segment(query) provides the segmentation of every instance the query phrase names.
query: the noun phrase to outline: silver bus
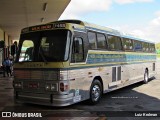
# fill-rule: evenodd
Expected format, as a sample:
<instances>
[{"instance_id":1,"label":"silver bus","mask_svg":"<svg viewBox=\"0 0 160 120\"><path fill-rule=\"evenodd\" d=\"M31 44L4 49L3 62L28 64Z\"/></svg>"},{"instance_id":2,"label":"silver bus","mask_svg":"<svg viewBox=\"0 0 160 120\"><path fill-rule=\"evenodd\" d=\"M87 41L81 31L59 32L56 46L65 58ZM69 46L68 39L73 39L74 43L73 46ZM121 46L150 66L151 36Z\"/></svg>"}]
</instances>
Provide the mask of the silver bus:
<instances>
[{"instance_id":1,"label":"silver bus","mask_svg":"<svg viewBox=\"0 0 160 120\"><path fill-rule=\"evenodd\" d=\"M149 78L154 77L156 70L155 68L156 62L155 44L151 42L128 35L122 33L113 29L92 24L78 20L62 20L45 24L29 27L22 29L20 37L18 49L14 66L14 79L13 83L14 89L14 97L16 102L30 103L53 106L67 106L81 101L88 100L91 104L95 104L99 102L103 94L141 81L147 83Z\"/></svg>"}]
</instances>

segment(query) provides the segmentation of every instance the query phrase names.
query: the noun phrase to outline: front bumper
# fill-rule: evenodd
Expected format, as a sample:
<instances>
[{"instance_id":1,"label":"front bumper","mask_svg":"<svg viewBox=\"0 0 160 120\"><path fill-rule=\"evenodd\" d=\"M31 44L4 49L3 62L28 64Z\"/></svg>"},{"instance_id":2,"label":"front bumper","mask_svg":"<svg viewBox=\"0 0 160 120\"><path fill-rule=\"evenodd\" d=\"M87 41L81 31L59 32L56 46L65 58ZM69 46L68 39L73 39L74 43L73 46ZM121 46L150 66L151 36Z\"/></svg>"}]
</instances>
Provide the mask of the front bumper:
<instances>
[{"instance_id":1,"label":"front bumper","mask_svg":"<svg viewBox=\"0 0 160 120\"><path fill-rule=\"evenodd\" d=\"M65 95L60 95L48 94L32 93L20 93L16 92L14 98L15 98L15 102L28 103L36 104L40 105L53 106L66 106L70 105L74 103L73 100L73 95L72 93Z\"/></svg>"}]
</instances>

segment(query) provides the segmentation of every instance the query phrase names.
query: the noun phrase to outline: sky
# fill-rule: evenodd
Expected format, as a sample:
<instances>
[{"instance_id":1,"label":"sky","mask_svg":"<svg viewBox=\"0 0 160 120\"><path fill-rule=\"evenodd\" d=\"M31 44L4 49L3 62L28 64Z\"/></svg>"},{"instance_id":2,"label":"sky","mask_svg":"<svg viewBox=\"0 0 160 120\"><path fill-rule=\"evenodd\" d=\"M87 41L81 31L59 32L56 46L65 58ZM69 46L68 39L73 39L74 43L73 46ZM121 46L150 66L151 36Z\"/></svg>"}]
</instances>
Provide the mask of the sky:
<instances>
[{"instance_id":1,"label":"sky","mask_svg":"<svg viewBox=\"0 0 160 120\"><path fill-rule=\"evenodd\" d=\"M77 19L92 23L103 26L109 27L120 31L126 33L130 34L139 38L140 38L157 43L160 43L160 0L71 0L70 4L67 7L63 13L60 18L60 20L65 19Z\"/></svg>"}]
</instances>

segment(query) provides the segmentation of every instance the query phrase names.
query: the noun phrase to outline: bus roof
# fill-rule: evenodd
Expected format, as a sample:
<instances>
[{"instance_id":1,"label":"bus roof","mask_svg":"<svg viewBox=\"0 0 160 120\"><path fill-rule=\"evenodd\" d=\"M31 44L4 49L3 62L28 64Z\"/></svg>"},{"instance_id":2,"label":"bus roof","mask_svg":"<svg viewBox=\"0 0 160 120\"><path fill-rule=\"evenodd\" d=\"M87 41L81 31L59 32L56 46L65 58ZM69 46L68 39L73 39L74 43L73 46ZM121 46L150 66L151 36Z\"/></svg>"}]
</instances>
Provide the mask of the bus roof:
<instances>
[{"instance_id":1,"label":"bus roof","mask_svg":"<svg viewBox=\"0 0 160 120\"><path fill-rule=\"evenodd\" d=\"M90 30L104 33L113 35L122 37L135 40L146 42L150 43L154 43L154 42L139 38L132 35L121 32L117 30L111 28L98 25L94 24L79 20L74 20L75 19L71 20L62 20L50 22L51 23L41 24L44 25L56 23L68 23L81 25L85 27L86 29Z\"/></svg>"},{"instance_id":2,"label":"bus roof","mask_svg":"<svg viewBox=\"0 0 160 120\"><path fill-rule=\"evenodd\" d=\"M137 37L136 36L121 32L117 30L111 28L98 25L94 24L79 20L61 20L57 21L54 22L63 22L67 23L78 24L86 27L86 29L87 29L100 32L106 33L114 35L119 36L126 38L127 38L140 41L151 43L155 43L151 41L150 41Z\"/></svg>"}]
</instances>

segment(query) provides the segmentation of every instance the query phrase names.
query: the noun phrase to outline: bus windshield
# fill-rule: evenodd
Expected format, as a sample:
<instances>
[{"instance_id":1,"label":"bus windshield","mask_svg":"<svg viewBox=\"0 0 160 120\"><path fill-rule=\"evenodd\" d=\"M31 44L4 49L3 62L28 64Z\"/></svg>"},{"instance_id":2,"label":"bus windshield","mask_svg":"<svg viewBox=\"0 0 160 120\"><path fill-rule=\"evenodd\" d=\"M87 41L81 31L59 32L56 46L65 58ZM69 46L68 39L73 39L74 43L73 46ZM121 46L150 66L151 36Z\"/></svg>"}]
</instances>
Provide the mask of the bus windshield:
<instances>
[{"instance_id":1,"label":"bus windshield","mask_svg":"<svg viewBox=\"0 0 160 120\"><path fill-rule=\"evenodd\" d=\"M70 37L71 39L70 32L67 30L47 30L49 31L44 31L32 32L24 34L21 34L19 45L19 49L17 55L16 62L48 62L61 61L65 61L68 59L69 49Z\"/></svg>"}]
</instances>

